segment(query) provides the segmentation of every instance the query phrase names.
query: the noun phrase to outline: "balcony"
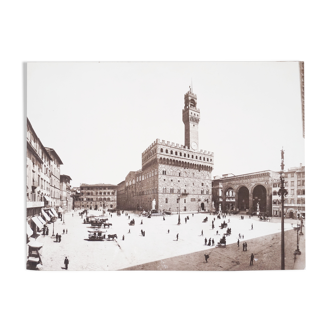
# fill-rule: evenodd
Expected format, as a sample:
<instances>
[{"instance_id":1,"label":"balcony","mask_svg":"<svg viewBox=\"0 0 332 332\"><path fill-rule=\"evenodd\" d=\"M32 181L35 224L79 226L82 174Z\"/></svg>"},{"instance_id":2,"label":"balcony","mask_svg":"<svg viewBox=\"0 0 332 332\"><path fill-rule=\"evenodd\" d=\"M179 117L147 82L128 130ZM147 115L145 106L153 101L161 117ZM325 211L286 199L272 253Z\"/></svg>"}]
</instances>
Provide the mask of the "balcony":
<instances>
[{"instance_id":1,"label":"balcony","mask_svg":"<svg viewBox=\"0 0 332 332\"><path fill-rule=\"evenodd\" d=\"M27 208L33 208L40 207L44 207L44 202L42 201L27 201Z\"/></svg>"}]
</instances>

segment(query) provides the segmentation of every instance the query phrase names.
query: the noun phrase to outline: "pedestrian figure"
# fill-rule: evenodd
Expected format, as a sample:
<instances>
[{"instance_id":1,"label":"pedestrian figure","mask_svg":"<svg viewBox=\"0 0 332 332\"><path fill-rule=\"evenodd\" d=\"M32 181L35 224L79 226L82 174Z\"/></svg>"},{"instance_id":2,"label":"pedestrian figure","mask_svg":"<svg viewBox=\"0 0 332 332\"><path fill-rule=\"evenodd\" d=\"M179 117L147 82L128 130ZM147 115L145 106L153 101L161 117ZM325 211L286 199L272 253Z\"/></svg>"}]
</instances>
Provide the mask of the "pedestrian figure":
<instances>
[{"instance_id":1,"label":"pedestrian figure","mask_svg":"<svg viewBox=\"0 0 332 332\"><path fill-rule=\"evenodd\" d=\"M245 251L245 243L243 243L243 251Z\"/></svg>"},{"instance_id":2,"label":"pedestrian figure","mask_svg":"<svg viewBox=\"0 0 332 332\"><path fill-rule=\"evenodd\" d=\"M145 231L143 231L143 235L145 238Z\"/></svg>"},{"instance_id":3,"label":"pedestrian figure","mask_svg":"<svg viewBox=\"0 0 332 332\"><path fill-rule=\"evenodd\" d=\"M253 224L251 224L251 230L253 230Z\"/></svg>"},{"instance_id":4,"label":"pedestrian figure","mask_svg":"<svg viewBox=\"0 0 332 332\"><path fill-rule=\"evenodd\" d=\"M49 235L49 229L50 228L46 227L46 235Z\"/></svg>"},{"instance_id":5,"label":"pedestrian figure","mask_svg":"<svg viewBox=\"0 0 332 332\"><path fill-rule=\"evenodd\" d=\"M66 234L68 234L68 229L66 229Z\"/></svg>"},{"instance_id":6,"label":"pedestrian figure","mask_svg":"<svg viewBox=\"0 0 332 332\"><path fill-rule=\"evenodd\" d=\"M212 246L214 246L214 239L212 239Z\"/></svg>"},{"instance_id":7,"label":"pedestrian figure","mask_svg":"<svg viewBox=\"0 0 332 332\"><path fill-rule=\"evenodd\" d=\"M203 229L201 232L201 236L203 236Z\"/></svg>"},{"instance_id":8,"label":"pedestrian figure","mask_svg":"<svg viewBox=\"0 0 332 332\"><path fill-rule=\"evenodd\" d=\"M56 235L56 242L58 242L58 232Z\"/></svg>"},{"instance_id":9,"label":"pedestrian figure","mask_svg":"<svg viewBox=\"0 0 332 332\"><path fill-rule=\"evenodd\" d=\"M111 213L111 217L112 219L112 215Z\"/></svg>"},{"instance_id":10,"label":"pedestrian figure","mask_svg":"<svg viewBox=\"0 0 332 332\"><path fill-rule=\"evenodd\" d=\"M129 234L130 232L130 228L128 232Z\"/></svg>"},{"instance_id":11,"label":"pedestrian figure","mask_svg":"<svg viewBox=\"0 0 332 332\"><path fill-rule=\"evenodd\" d=\"M125 237L124 234L122 239L124 242Z\"/></svg>"},{"instance_id":12,"label":"pedestrian figure","mask_svg":"<svg viewBox=\"0 0 332 332\"><path fill-rule=\"evenodd\" d=\"M72 217L74 217L74 213L72 213Z\"/></svg>"},{"instance_id":13,"label":"pedestrian figure","mask_svg":"<svg viewBox=\"0 0 332 332\"><path fill-rule=\"evenodd\" d=\"M241 238L241 234L239 232L239 238Z\"/></svg>"},{"instance_id":14,"label":"pedestrian figure","mask_svg":"<svg viewBox=\"0 0 332 332\"><path fill-rule=\"evenodd\" d=\"M239 244L240 242L238 238L237 243L237 244L239 248Z\"/></svg>"},{"instance_id":15,"label":"pedestrian figure","mask_svg":"<svg viewBox=\"0 0 332 332\"><path fill-rule=\"evenodd\" d=\"M252 252L250 260L250 265L253 265L254 258L254 254Z\"/></svg>"},{"instance_id":16,"label":"pedestrian figure","mask_svg":"<svg viewBox=\"0 0 332 332\"><path fill-rule=\"evenodd\" d=\"M179 234L177 234L176 239L177 237L177 242L178 240Z\"/></svg>"},{"instance_id":17,"label":"pedestrian figure","mask_svg":"<svg viewBox=\"0 0 332 332\"><path fill-rule=\"evenodd\" d=\"M59 242L61 242L61 235L58 236Z\"/></svg>"},{"instance_id":18,"label":"pedestrian figure","mask_svg":"<svg viewBox=\"0 0 332 332\"><path fill-rule=\"evenodd\" d=\"M218 229L216 232L216 235L218 235Z\"/></svg>"},{"instance_id":19,"label":"pedestrian figure","mask_svg":"<svg viewBox=\"0 0 332 332\"><path fill-rule=\"evenodd\" d=\"M128 219L130 219L130 216L128 216Z\"/></svg>"},{"instance_id":20,"label":"pedestrian figure","mask_svg":"<svg viewBox=\"0 0 332 332\"><path fill-rule=\"evenodd\" d=\"M168 235L170 231L168 228Z\"/></svg>"},{"instance_id":21,"label":"pedestrian figure","mask_svg":"<svg viewBox=\"0 0 332 332\"><path fill-rule=\"evenodd\" d=\"M65 267L66 271L68 268L69 261L67 257L66 256L64 261Z\"/></svg>"},{"instance_id":22,"label":"pedestrian figure","mask_svg":"<svg viewBox=\"0 0 332 332\"><path fill-rule=\"evenodd\" d=\"M194 217L194 214L192 214L192 217Z\"/></svg>"},{"instance_id":23,"label":"pedestrian figure","mask_svg":"<svg viewBox=\"0 0 332 332\"><path fill-rule=\"evenodd\" d=\"M63 234L65 234L65 229L63 229Z\"/></svg>"},{"instance_id":24,"label":"pedestrian figure","mask_svg":"<svg viewBox=\"0 0 332 332\"><path fill-rule=\"evenodd\" d=\"M211 246L211 238L209 238L208 246Z\"/></svg>"},{"instance_id":25,"label":"pedestrian figure","mask_svg":"<svg viewBox=\"0 0 332 332\"><path fill-rule=\"evenodd\" d=\"M143 220L141 220L141 226L143 224Z\"/></svg>"},{"instance_id":26,"label":"pedestrian figure","mask_svg":"<svg viewBox=\"0 0 332 332\"><path fill-rule=\"evenodd\" d=\"M206 263L208 263L209 254L208 256L208 254L204 254Z\"/></svg>"},{"instance_id":27,"label":"pedestrian figure","mask_svg":"<svg viewBox=\"0 0 332 332\"><path fill-rule=\"evenodd\" d=\"M207 239L205 237L205 245L207 245Z\"/></svg>"},{"instance_id":28,"label":"pedestrian figure","mask_svg":"<svg viewBox=\"0 0 332 332\"><path fill-rule=\"evenodd\" d=\"M165 221L165 216L163 216L163 220Z\"/></svg>"},{"instance_id":29,"label":"pedestrian figure","mask_svg":"<svg viewBox=\"0 0 332 332\"><path fill-rule=\"evenodd\" d=\"M242 235L242 239L244 239L244 235Z\"/></svg>"},{"instance_id":30,"label":"pedestrian figure","mask_svg":"<svg viewBox=\"0 0 332 332\"><path fill-rule=\"evenodd\" d=\"M212 224L212 229L214 229L214 224Z\"/></svg>"}]
</instances>

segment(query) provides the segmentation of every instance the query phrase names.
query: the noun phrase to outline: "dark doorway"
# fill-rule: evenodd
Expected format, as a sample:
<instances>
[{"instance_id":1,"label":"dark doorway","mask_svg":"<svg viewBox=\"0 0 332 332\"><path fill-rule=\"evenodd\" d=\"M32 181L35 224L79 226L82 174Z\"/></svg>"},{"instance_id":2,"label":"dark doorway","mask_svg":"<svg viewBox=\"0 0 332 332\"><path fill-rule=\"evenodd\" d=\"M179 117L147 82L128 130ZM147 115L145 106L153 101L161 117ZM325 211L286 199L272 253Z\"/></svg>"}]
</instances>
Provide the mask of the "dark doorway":
<instances>
[{"instance_id":1,"label":"dark doorway","mask_svg":"<svg viewBox=\"0 0 332 332\"><path fill-rule=\"evenodd\" d=\"M290 211L289 213L289 217L292 218L294 217L294 215L293 211Z\"/></svg>"},{"instance_id":2,"label":"dark doorway","mask_svg":"<svg viewBox=\"0 0 332 332\"><path fill-rule=\"evenodd\" d=\"M238 194L238 207L240 211L247 211L245 210L249 208L249 191L247 187L241 187Z\"/></svg>"},{"instance_id":3,"label":"dark doorway","mask_svg":"<svg viewBox=\"0 0 332 332\"><path fill-rule=\"evenodd\" d=\"M201 204L201 210L203 210L204 212L205 209L203 201Z\"/></svg>"},{"instance_id":4,"label":"dark doorway","mask_svg":"<svg viewBox=\"0 0 332 332\"><path fill-rule=\"evenodd\" d=\"M264 186L260 185L259 185L255 187L253 193L253 212L256 212L259 206L259 212L265 212L267 211L266 202L266 190Z\"/></svg>"},{"instance_id":5,"label":"dark doorway","mask_svg":"<svg viewBox=\"0 0 332 332\"><path fill-rule=\"evenodd\" d=\"M95 206L95 210L99 209L98 208L96 204Z\"/></svg>"}]
</instances>

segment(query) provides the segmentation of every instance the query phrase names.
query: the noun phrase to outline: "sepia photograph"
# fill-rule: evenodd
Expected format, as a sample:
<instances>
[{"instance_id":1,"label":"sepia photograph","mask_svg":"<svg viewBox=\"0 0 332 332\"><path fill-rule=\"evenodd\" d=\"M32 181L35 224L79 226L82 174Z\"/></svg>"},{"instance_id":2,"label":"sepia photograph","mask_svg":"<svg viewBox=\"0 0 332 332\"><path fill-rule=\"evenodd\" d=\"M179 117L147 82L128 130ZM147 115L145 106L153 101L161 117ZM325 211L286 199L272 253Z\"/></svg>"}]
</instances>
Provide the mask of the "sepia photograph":
<instances>
[{"instance_id":1,"label":"sepia photograph","mask_svg":"<svg viewBox=\"0 0 332 332\"><path fill-rule=\"evenodd\" d=\"M305 160L304 155L305 130L304 61L220 62L115 62L27 62L26 67L26 257L26 268L35 271L107 271L130 270L161 271L231 271L304 270L306 266Z\"/></svg>"}]
</instances>

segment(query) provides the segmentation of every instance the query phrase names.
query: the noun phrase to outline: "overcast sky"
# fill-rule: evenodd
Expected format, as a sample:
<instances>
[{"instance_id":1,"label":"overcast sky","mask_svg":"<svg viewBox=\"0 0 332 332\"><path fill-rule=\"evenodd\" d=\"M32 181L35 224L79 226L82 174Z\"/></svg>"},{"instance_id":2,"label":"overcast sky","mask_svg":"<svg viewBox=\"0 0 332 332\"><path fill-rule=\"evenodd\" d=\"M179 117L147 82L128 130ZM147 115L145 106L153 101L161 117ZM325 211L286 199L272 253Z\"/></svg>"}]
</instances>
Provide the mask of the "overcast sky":
<instances>
[{"instance_id":1,"label":"overcast sky","mask_svg":"<svg viewBox=\"0 0 332 332\"><path fill-rule=\"evenodd\" d=\"M61 173L71 176L73 186L78 186L82 183L104 183L117 184L124 180L129 171L141 169L141 154L154 140L158 138L184 145L184 125L182 121L182 111L184 104L184 95L193 81L193 92L197 94L197 106L201 112L201 120L199 126L199 149L215 152L213 176L227 173L240 174L265 170L280 170L280 150L284 146L286 169L304 164L304 142L302 131L299 62L90 62L45 62L41 63L28 63L27 76L27 115L33 127L44 146L53 148L62 160Z\"/></svg>"}]
</instances>

